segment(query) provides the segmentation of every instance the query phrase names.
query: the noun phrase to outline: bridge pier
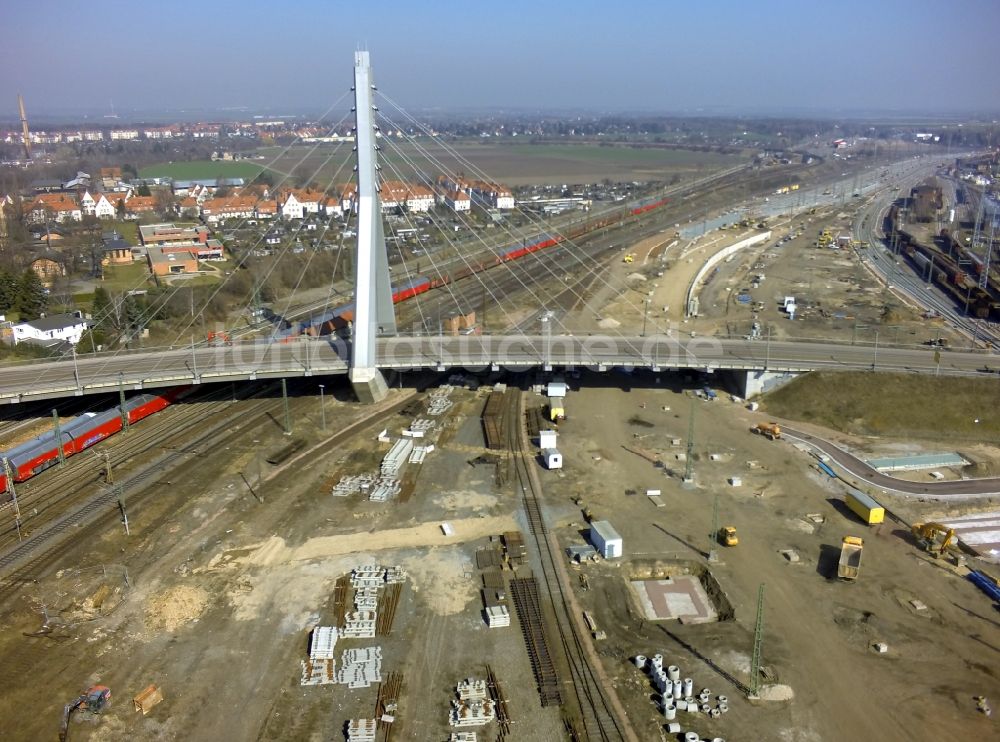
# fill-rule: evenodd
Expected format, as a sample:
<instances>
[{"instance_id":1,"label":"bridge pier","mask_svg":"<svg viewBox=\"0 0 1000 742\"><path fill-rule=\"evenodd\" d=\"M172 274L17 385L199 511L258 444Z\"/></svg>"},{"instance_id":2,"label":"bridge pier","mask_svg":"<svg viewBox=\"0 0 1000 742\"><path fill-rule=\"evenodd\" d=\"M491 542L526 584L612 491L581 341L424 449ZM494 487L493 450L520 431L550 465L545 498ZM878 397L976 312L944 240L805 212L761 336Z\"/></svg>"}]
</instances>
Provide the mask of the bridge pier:
<instances>
[{"instance_id":1,"label":"bridge pier","mask_svg":"<svg viewBox=\"0 0 1000 742\"><path fill-rule=\"evenodd\" d=\"M361 404L373 404L382 400L388 393L388 385L380 369L356 368L349 371L349 379L356 397Z\"/></svg>"},{"instance_id":2,"label":"bridge pier","mask_svg":"<svg viewBox=\"0 0 1000 742\"><path fill-rule=\"evenodd\" d=\"M774 390L796 378L800 374L796 372L778 372L754 369L743 372L742 395L744 399L750 399L755 396Z\"/></svg>"},{"instance_id":3,"label":"bridge pier","mask_svg":"<svg viewBox=\"0 0 1000 742\"><path fill-rule=\"evenodd\" d=\"M349 377L357 397L363 403L379 402L388 392L387 384L377 364L376 351L376 336L396 335L396 329L381 211L376 156L375 130L371 72L368 51L357 51L355 55L354 81L358 195L357 254L355 278L355 309Z\"/></svg>"}]
</instances>

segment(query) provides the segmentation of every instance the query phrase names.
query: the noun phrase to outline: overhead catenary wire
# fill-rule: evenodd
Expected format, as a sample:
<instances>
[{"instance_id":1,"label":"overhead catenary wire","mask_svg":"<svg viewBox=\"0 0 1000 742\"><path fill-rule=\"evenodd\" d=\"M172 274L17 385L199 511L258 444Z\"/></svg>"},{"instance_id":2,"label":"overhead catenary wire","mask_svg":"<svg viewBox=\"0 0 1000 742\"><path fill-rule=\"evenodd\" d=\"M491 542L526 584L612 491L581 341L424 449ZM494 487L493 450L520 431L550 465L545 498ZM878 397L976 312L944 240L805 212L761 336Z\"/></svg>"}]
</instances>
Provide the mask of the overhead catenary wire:
<instances>
[{"instance_id":1,"label":"overhead catenary wire","mask_svg":"<svg viewBox=\"0 0 1000 742\"><path fill-rule=\"evenodd\" d=\"M481 274L466 258L460 249L455 248L456 254L470 270L471 274L488 292L509 319L510 317L503 304L486 282L489 272ZM505 266L510 273L527 292L542 305L544 304L539 297L521 277L514 272L514 267L502 260L502 256L493 248L486 243L477 233L476 238L482 245L487 250L497 259L499 263ZM393 147L398 156L413 167L414 171L418 178L422 177L410 158L391 141L388 146ZM468 227L469 223L461 213L456 211L454 215ZM428 156L431 162L440 167L440 163ZM455 247L450 238L445 237L451 247ZM441 230L443 235L447 235L447 230ZM435 215L431 215L431 219L435 219Z\"/></svg>"},{"instance_id":2,"label":"overhead catenary wire","mask_svg":"<svg viewBox=\"0 0 1000 742\"><path fill-rule=\"evenodd\" d=\"M432 139L445 151L479 178L489 183L497 183L494 179L438 137L434 137L432 132L380 89L377 94ZM584 263L578 250L569 250L572 259L582 266L586 273L623 297L629 306L641 313L643 310L608 282L603 275L606 269L597 259L593 259L595 266L591 267ZM540 229L554 231L549 227L539 222L536 216L528 210L522 209L521 212ZM563 245L575 248L580 247L573 240L560 233ZM588 304L587 300L570 285L569 289L584 305ZM414 137L409 138L417 150L424 150ZM552 274L550 267L543 263L543 268ZM448 173L448 169L439 163L443 172ZM403 127L393 124L400 132ZM657 329L661 329L654 320L653 324ZM382 116L391 121L383 111Z\"/></svg>"},{"instance_id":3,"label":"overhead catenary wire","mask_svg":"<svg viewBox=\"0 0 1000 742\"><path fill-rule=\"evenodd\" d=\"M283 187L286 181L292 175L289 173L282 173L271 166L282 157L299 141L300 137L290 143L256 174L251 178L250 182L245 185L244 188L248 187L262 173L269 170L283 175L282 179L277 182L274 186L275 192ZM148 323L155 315L159 311L178 293L182 287L179 283L172 290L158 298L158 304L151 305L143 315L139 318ZM223 288L228 278L227 276L215 289L210 295L203 306L202 311L207 304L214 299ZM315 152L319 145L318 143L309 149L292 169L293 170L304 162ZM321 117L322 118L326 116L336 108L347 95L345 92L333 103ZM346 114L328 130L332 133L336 131L343 123L349 114ZM108 360L116 356L125 349L120 347L109 356L102 356L103 359ZM180 333L186 333L194 323L195 317L190 320ZM133 290L136 290L147 281L145 275ZM236 227L238 230L246 221L248 217L243 217ZM254 247L249 252L258 247L263 239L263 234L257 241ZM110 316L106 314L101 317L95 319L99 321L106 319ZM321 169L328 163L330 158L328 157L320 168ZM176 345L180 339L176 339L171 345ZM243 263L241 261L237 267L241 267ZM113 311L113 307L108 310Z\"/></svg>"}]
</instances>

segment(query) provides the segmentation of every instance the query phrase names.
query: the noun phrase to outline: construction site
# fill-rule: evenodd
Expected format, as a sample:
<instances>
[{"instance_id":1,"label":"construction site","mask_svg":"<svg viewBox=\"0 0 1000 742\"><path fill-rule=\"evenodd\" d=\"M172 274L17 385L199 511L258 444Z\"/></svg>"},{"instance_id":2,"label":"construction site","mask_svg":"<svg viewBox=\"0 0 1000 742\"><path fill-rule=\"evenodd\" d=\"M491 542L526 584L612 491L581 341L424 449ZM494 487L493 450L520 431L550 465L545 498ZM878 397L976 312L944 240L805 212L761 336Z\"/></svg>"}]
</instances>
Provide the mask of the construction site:
<instances>
[{"instance_id":1,"label":"construction site","mask_svg":"<svg viewBox=\"0 0 1000 742\"><path fill-rule=\"evenodd\" d=\"M224 459L197 459L129 508L128 530L106 523L86 528L43 570L39 561L4 582L2 661L18 678L1 700L10 739L54 738L64 715L68 739L263 739L434 740L661 739L929 739L949 732L989 739L996 721L987 713L1000 688L990 653L999 652L992 600L967 574L996 574L987 541L969 536L989 532L989 500L956 504L861 492L823 470L827 465L780 424L771 422L696 374L620 374L590 378L585 370L576 378L501 374L428 378L424 391L396 390L376 408L358 407L338 388L321 412L309 396L293 396L294 438L267 422L226 445ZM923 462L946 472L990 453L981 448ZM253 402L216 402L239 414ZM881 468L907 469L900 453ZM543 451L560 453L559 468Z\"/></svg>"}]
</instances>

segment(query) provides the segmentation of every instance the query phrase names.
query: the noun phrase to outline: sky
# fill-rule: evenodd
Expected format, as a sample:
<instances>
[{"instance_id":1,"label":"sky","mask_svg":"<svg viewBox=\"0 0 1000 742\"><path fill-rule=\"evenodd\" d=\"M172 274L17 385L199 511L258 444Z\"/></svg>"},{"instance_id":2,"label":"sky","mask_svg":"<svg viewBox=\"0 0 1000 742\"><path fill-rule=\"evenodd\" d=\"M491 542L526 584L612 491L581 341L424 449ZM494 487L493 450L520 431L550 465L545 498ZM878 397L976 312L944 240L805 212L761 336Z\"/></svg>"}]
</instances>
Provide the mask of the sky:
<instances>
[{"instance_id":1,"label":"sky","mask_svg":"<svg viewBox=\"0 0 1000 742\"><path fill-rule=\"evenodd\" d=\"M281 2L189 0L74 3L69 0L39 3L0 0L0 119L16 118L16 95L21 91L30 113L115 112L244 108L272 112L324 111L350 88L354 49L369 49L378 88L409 110L644 111L670 113L848 113L864 111L937 112L996 111L1000 106L1000 43L1000 0L844 0L840 2L769 0L541 0L378 2L319 0Z\"/></svg>"}]
</instances>

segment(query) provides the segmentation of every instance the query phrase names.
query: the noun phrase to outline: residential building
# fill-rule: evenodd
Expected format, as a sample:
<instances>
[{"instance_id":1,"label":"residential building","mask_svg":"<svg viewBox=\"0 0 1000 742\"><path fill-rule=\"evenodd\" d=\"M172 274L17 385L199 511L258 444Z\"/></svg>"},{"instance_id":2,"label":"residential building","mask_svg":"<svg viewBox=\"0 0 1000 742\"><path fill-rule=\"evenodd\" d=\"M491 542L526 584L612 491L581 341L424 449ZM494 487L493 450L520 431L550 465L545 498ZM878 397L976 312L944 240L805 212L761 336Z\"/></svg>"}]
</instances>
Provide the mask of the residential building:
<instances>
[{"instance_id":1,"label":"residential building","mask_svg":"<svg viewBox=\"0 0 1000 742\"><path fill-rule=\"evenodd\" d=\"M110 131L110 141L124 141L139 140L139 131L135 129L119 129Z\"/></svg>"},{"instance_id":2,"label":"residential building","mask_svg":"<svg viewBox=\"0 0 1000 742\"><path fill-rule=\"evenodd\" d=\"M434 206L434 193L428 188L421 185L409 185L406 203L406 207L409 212L427 212Z\"/></svg>"},{"instance_id":3,"label":"residential building","mask_svg":"<svg viewBox=\"0 0 1000 742\"><path fill-rule=\"evenodd\" d=\"M447 207L457 212L466 212L471 210L471 200L468 194L461 191L450 191L445 195L444 202Z\"/></svg>"},{"instance_id":4,"label":"residential building","mask_svg":"<svg viewBox=\"0 0 1000 742\"><path fill-rule=\"evenodd\" d=\"M208 199L201 204L201 216L208 224L216 224L222 220L233 219L248 219L253 218L255 214L256 200L255 196L234 195L221 198Z\"/></svg>"},{"instance_id":5,"label":"residential building","mask_svg":"<svg viewBox=\"0 0 1000 742\"><path fill-rule=\"evenodd\" d=\"M97 201L94 207L93 215L100 219L114 219L117 217L119 204L124 202L129 198L130 192L122 192L112 191L98 194Z\"/></svg>"},{"instance_id":6,"label":"residential building","mask_svg":"<svg viewBox=\"0 0 1000 742\"><path fill-rule=\"evenodd\" d=\"M133 220L137 220L143 215L155 213L156 209L156 198L152 196L133 196L125 201L126 219Z\"/></svg>"},{"instance_id":7,"label":"residential building","mask_svg":"<svg viewBox=\"0 0 1000 742\"><path fill-rule=\"evenodd\" d=\"M292 189L279 195L278 202L282 219L301 219L308 214L318 214L320 210L320 205L326 196L322 192L309 189Z\"/></svg>"},{"instance_id":8,"label":"residential building","mask_svg":"<svg viewBox=\"0 0 1000 742\"><path fill-rule=\"evenodd\" d=\"M60 223L68 221L81 221L83 213L79 204L70 196L64 193L42 193L37 196L27 210L29 220L36 223L44 223L48 221L55 221Z\"/></svg>"},{"instance_id":9,"label":"residential building","mask_svg":"<svg viewBox=\"0 0 1000 742\"><path fill-rule=\"evenodd\" d=\"M93 216L97 200L90 193L87 189L79 199L79 203L83 216Z\"/></svg>"},{"instance_id":10,"label":"residential building","mask_svg":"<svg viewBox=\"0 0 1000 742\"><path fill-rule=\"evenodd\" d=\"M39 278L45 287L51 287L57 277L66 275L66 269L63 257L56 253L44 253L31 261L30 268Z\"/></svg>"},{"instance_id":11,"label":"residential building","mask_svg":"<svg viewBox=\"0 0 1000 742\"><path fill-rule=\"evenodd\" d=\"M77 344L88 325L80 312L75 313L55 315L17 324L11 325L13 344L27 341L47 345L62 342Z\"/></svg>"},{"instance_id":12,"label":"residential building","mask_svg":"<svg viewBox=\"0 0 1000 742\"><path fill-rule=\"evenodd\" d=\"M100 170L100 177L102 186L106 189L114 189L122 182L122 172L120 167L114 167L102 167Z\"/></svg>"},{"instance_id":13,"label":"residential building","mask_svg":"<svg viewBox=\"0 0 1000 742\"><path fill-rule=\"evenodd\" d=\"M276 217L278 211L277 204L274 200L268 199L259 201L256 205L256 217L260 219L272 219Z\"/></svg>"}]
</instances>

